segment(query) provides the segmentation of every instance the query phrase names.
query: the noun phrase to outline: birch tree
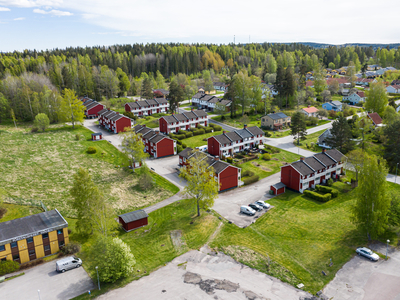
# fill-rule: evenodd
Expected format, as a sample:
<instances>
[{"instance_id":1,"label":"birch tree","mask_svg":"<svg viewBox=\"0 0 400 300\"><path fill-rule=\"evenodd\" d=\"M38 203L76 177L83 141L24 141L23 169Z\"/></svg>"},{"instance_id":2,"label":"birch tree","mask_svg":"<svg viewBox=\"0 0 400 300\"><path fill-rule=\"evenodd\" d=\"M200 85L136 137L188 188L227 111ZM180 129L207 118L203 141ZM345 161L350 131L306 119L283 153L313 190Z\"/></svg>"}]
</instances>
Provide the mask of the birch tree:
<instances>
[{"instance_id":1,"label":"birch tree","mask_svg":"<svg viewBox=\"0 0 400 300\"><path fill-rule=\"evenodd\" d=\"M144 152L144 144L140 134L136 134L134 128L128 128L123 134L123 139L121 145L123 154L126 154L131 164L132 169L134 171L135 163L139 163L144 164L144 160L150 155Z\"/></svg>"},{"instance_id":2,"label":"birch tree","mask_svg":"<svg viewBox=\"0 0 400 300\"><path fill-rule=\"evenodd\" d=\"M85 116L84 111L85 111L85 107L81 101L76 97L75 91L68 89L64 89L62 98L58 113L60 120L66 122L71 122L74 129L74 127L76 122L83 122Z\"/></svg>"}]
</instances>

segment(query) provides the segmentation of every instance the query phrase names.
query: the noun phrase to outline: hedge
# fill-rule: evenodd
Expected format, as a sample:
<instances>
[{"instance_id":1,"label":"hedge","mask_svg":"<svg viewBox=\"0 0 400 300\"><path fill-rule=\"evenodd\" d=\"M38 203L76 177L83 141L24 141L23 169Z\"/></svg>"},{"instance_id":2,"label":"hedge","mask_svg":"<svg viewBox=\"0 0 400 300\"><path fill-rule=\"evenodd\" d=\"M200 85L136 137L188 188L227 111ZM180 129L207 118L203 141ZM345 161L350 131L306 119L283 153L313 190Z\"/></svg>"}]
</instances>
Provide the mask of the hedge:
<instances>
[{"instance_id":1,"label":"hedge","mask_svg":"<svg viewBox=\"0 0 400 300\"><path fill-rule=\"evenodd\" d=\"M309 190L305 190L304 193L306 196L317 201L322 202L326 202L330 200L332 196L330 193L329 193L322 195L318 193Z\"/></svg>"},{"instance_id":2,"label":"hedge","mask_svg":"<svg viewBox=\"0 0 400 300\"><path fill-rule=\"evenodd\" d=\"M268 145L264 145L264 149L267 150L272 153L280 153L280 149L278 148L273 147Z\"/></svg>"},{"instance_id":3,"label":"hedge","mask_svg":"<svg viewBox=\"0 0 400 300\"><path fill-rule=\"evenodd\" d=\"M177 139L177 144L180 145L182 145L182 141L178 140Z\"/></svg>"},{"instance_id":4,"label":"hedge","mask_svg":"<svg viewBox=\"0 0 400 300\"><path fill-rule=\"evenodd\" d=\"M213 131L213 128L209 127L206 127L205 130L206 133L209 133Z\"/></svg>"},{"instance_id":5,"label":"hedge","mask_svg":"<svg viewBox=\"0 0 400 300\"><path fill-rule=\"evenodd\" d=\"M255 173L253 171L247 170L242 173L242 177L246 177L246 176L250 177L255 175Z\"/></svg>"},{"instance_id":6,"label":"hedge","mask_svg":"<svg viewBox=\"0 0 400 300\"><path fill-rule=\"evenodd\" d=\"M193 135L196 135L194 136L205 134L205 130L203 129L200 129L193 131Z\"/></svg>"},{"instance_id":7,"label":"hedge","mask_svg":"<svg viewBox=\"0 0 400 300\"><path fill-rule=\"evenodd\" d=\"M177 153L181 153L179 152L183 151L183 149L181 145L177 145Z\"/></svg>"},{"instance_id":8,"label":"hedge","mask_svg":"<svg viewBox=\"0 0 400 300\"><path fill-rule=\"evenodd\" d=\"M193 136L193 132L188 131L186 132L185 133L186 138L192 137Z\"/></svg>"},{"instance_id":9,"label":"hedge","mask_svg":"<svg viewBox=\"0 0 400 300\"><path fill-rule=\"evenodd\" d=\"M325 193L330 193L332 196L332 198L336 198L338 196L339 192L338 190L327 186L317 185L316 184L316 189L318 192Z\"/></svg>"},{"instance_id":10,"label":"hedge","mask_svg":"<svg viewBox=\"0 0 400 300\"><path fill-rule=\"evenodd\" d=\"M242 179L244 183L244 185L248 185L252 183L257 182L259 180L259 176L257 175L253 175L253 176L246 178Z\"/></svg>"},{"instance_id":11,"label":"hedge","mask_svg":"<svg viewBox=\"0 0 400 300\"><path fill-rule=\"evenodd\" d=\"M207 124L215 130L213 131L221 131L222 129L222 127L218 125L211 123Z\"/></svg>"},{"instance_id":12,"label":"hedge","mask_svg":"<svg viewBox=\"0 0 400 300\"><path fill-rule=\"evenodd\" d=\"M17 262L9 260L5 261L0 261L0 276L14 272L18 270L19 270L19 265Z\"/></svg>"},{"instance_id":13,"label":"hedge","mask_svg":"<svg viewBox=\"0 0 400 300\"><path fill-rule=\"evenodd\" d=\"M175 138L179 140L185 139L186 138L185 134L177 134L179 135L175 135Z\"/></svg>"},{"instance_id":14,"label":"hedge","mask_svg":"<svg viewBox=\"0 0 400 300\"><path fill-rule=\"evenodd\" d=\"M226 161L227 161L227 162L232 164L233 160L231 157L228 157Z\"/></svg>"}]
</instances>

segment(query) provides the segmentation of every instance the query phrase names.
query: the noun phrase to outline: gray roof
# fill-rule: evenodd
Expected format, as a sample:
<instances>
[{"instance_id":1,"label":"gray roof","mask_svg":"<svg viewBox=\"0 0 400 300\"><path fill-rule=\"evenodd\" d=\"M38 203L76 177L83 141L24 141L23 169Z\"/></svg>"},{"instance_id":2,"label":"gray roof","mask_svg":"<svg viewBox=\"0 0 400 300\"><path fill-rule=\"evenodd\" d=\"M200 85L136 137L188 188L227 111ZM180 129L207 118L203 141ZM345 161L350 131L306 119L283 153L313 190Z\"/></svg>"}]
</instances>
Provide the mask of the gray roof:
<instances>
[{"instance_id":1,"label":"gray roof","mask_svg":"<svg viewBox=\"0 0 400 300\"><path fill-rule=\"evenodd\" d=\"M317 160L317 159L312 156L304 159L304 162L315 171L321 170L325 168L326 167Z\"/></svg>"},{"instance_id":2,"label":"gray roof","mask_svg":"<svg viewBox=\"0 0 400 300\"><path fill-rule=\"evenodd\" d=\"M194 113L199 117L204 117L209 115L204 111L202 110L195 110Z\"/></svg>"},{"instance_id":3,"label":"gray roof","mask_svg":"<svg viewBox=\"0 0 400 300\"><path fill-rule=\"evenodd\" d=\"M118 216L119 217L126 223L132 222L138 220L143 219L148 217L148 214L143 210L139 210L135 211L123 214Z\"/></svg>"},{"instance_id":4,"label":"gray roof","mask_svg":"<svg viewBox=\"0 0 400 300\"><path fill-rule=\"evenodd\" d=\"M264 132L257 126L252 126L254 127L250 127L246 128L251 134L256 135L264 135Z\"/></svg>"},{"instance_id":5,"label":"gray roof","mask_svg":"<svg viewBox=\"0 0 400 300\"><path fill-rule=\"evenodd\" d=\"M314 171L302 161L300 160L301 161L297 161L291 164L300 174L304 175L308 175L314 173Z\"/></svg>"},{"instance_id":6,"label":"gray roof","mask_svg":"<svg viewBox=\"0 0 400 300\"><path fill-rule=\"evenodd\" d=\"M232 131L234 132L228 132L224 134L232 141L238 141L242 140L242 138L238 133L237 135L236 131Z\"/></svg>"},{"instance_id":7,"label":"gray roof","mask_svg":"<svg viewBox=\"0 0 400 300\"><path fill-rule=\"evenodd\" d=\"M109 110L105 108L101 110L98 112L98 115L100 115L108 111Z\"/></svg>"},{"instance_id":8,"label":"gray roof","mask_svg":"<svg viewBox=\"0 0 400 300\"><path fill-rule=\"evenodd\" d=\"M148 99L150 100L144 100L150 105L158 105L157 101L153 99Z\"/></svg>"},{"instance_id":9,"label":"gray roof","mask_svg":"<svg viewBox=\"0 0 400 300\"><path fill-rule=\"evenodd\" d=\"M334 100L335 101L331 101L331 103L337 106L338 106L342 104L340 101Z\"/></svg>"},{"instance_id":10,"label":"gray roof","mask_svg":"<svg viewBox=\"0 0 400 300\"><path fill-rule=\"evenodd\" d=\"M179 153L178 152L178 156L181 156L185 158L189 158L193 153L193 149L189 147L186 148Z\"/></svg>"},{"instance_id":11,"label":"gray roof","mask_svg":"<svg viewBox=\"0 0 400 300\"><path fill-rule=\"evenodd\" d=\"M286 187L286 185L281 182L279 182L273 185L272 186L277 189L279 189L283 187Z\"/></svg>"},{"instance_id":12,"label":"gray roof","mask_svg":"<svg viewBox=\"0 0 400 300\"><path fill-rule=\"evenodd\" d=\"M235 132L239 135L244 138L249 138L253 136L253 134L251 134L248 130L244 129L239 129L241 130L235 130Z\"/></svg>"},{"instance_id":13,"label":"gray roof","mask_svg":"<svg viewBox=\"0 0 400 300\"><path fill-rule=\"evenodd\" d=\"M141 107L149 107L149 105L146 100L142 101L137 101L137 104Z\"/></svg>"},{"instance_id":14,"label":"gray roof","mask_svg":"<svg viewBox=\"0 0 400 300\"><path fill-rule=\"evenodd\" d=\"M161 117L164 118L166 122L170 124L178 122L177 121L177 119L173 116L165 116Z\"/></svg>"},{"instance_id":15,"label":"gray roof","mask_svg":"<svg viewBox=\"0 0 400 300\"><path fill-rule=\"evenodd\" d=\"M285 114L281 112L277 112L279 113L273 113L266 115L269 117L273 119L274 120L285 118L289 117Z\"/></svg>"},{"instance_id":16,"label":"gray roof","mask_svg":"<svg viewBox=\"0 0 400 300\"><path fill-rule=\"evenodd\" d=\"M335 149L329 149L331 150L327 150L326 153L328 155L336 161L341 161L342 157L344 156L339 150Z\"/></svg>"},{"instance_id":17,"label":"gray roof","mask_svg":"<svg viewBox=\"0 0 400 300\"><path fill-rule=\"evenodd\" d=\"M335 161L330 158L330 157L323 153L318 153L313 156L323 164L326 166L332 165L335 164Z\"/></svg>"},{"instance_id":18,"label":"gray roof","mask_svg":"<svg viewBox=\"0 0 400 300\"><path fill-rule=\"evenodd\" d=\"M90 135L95 136L102 135L102 133L100 132L96 133L93 133Z\"/></svg>"},{"instance_id":19,"label":"gray roof","mask_svg":"<svg viewBox=\"0 0 400 300\"><path fill-rule=\"evenodd\" d=\"M217 135L213 137L221 144L230 144L231 142L231 140L226 136L226 132L225 134ZM210 138L212 138L211 136Z\"/></svg>"},{"instance_id":20,"label":"gray roof","mask_svg":"<svg viewBox=\"0 0 400 300\"><path fill-rule=\"evenodd\" d=\"M183 115L187 117L189 119L193 119L197 118L197 117L194 112L190 111L191 112L184 112Z\"/></svg>"},{"instance_id":21,"label":"gray roof","mask_svg":"<svg viewBox=\"0 0 400 300\"><path fill-rule=\"evenodd\" d=\"M52 231L64 228L68 226L67 222L58 211L57 209L37 214L0 223L0 245L4 245L15 241L24 239Z\"/></svg>"},{"instance_id":22,"label":"gray roof","mask_svg":"<svg viewBox=\"0 0 400 300\"><path fill-rule=\"evenodd\" d=\"M149 141L156 144L157 143L163 139L166 138L170 139L168 137L164 136L165 135L159 133L159 134L154 135L156 136L151 137Z\"/></svg>"},{"instance_id":23,"label":"gray roof","mask_svg":"<svg viewBox=\"0 0 400 300\"><path fill-rule=\"evenodd\" d=\"M157 103L162 104L168 103L168 101L164 98L156 98L154 99Z\"/></svg>"},{"instance_id":24,"label":"gray roof","mask_svg":"<svg viewBox=\"0 0 400 300\"><path fill-rule=\"evenodd\" d=\"M136 102L129 102L131 103L127 103L130 108L140 108L139 104Z\"/></svg>"},{"instance_id":25,"label":"gray roof","mask_svg":"<svg viewBox=\"0 0 400 300\"><path fill-rule=\"evenodd\" d=\"M214 169L215 173L218 174L220 173L228 167L230 166L230 164L226 162L219 160L215 161L215 159L214 158L214 163L211 165Z\"/></svg>"}]
</instances>

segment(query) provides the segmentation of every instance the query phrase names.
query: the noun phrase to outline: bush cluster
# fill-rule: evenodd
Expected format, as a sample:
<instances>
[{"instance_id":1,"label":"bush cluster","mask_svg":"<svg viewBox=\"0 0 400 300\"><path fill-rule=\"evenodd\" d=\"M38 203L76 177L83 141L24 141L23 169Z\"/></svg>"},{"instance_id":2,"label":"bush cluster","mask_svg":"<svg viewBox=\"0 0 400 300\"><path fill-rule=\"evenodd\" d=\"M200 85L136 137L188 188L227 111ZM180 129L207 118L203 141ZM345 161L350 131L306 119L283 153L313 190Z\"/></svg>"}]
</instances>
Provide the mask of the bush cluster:
<instances>
[{"instance_id":1,"label":"bush cluster","mask_svg":"<svg viewBox=\"0 0 400 300\"><path fill-rule=\"evenodd\" d=\"M336 198L338 196L339 192L338 190L327 186L317 185L316 186L316 191L323 193L330 193L332 196L332 198Z\"/></svg>"},{"instance_id":2,"label":"bush cluster","mask_svg":"<svg viewBox=\"0 0 400 300\"><path fill-rule=\"evenodd\" d=\"M81 248L80 244L73 242L71 242L65 245L65 246L61 248L61 253L65 254L63 255L67 255L74 254L80 252Z\"/></svg>"},{"instance_id":3,"label":"bush cluster","mask_svg":"<svg viewBox=\"0 0 400 300\"><path fill-rule=\"evenodd\" d=\"M262 154L262 159L267 161L270 160L271 160L271 155L267 153L263 153L265 154Z\"/></svg>"},{"instance_id":4,"label":"bush cluster","mask_svg":"<svg viewBox=\"0 0 400 300\"><path fill-rule=\"evenodd\" d=\"M205 130L203 129L196 129L198 130L194 130L193 133L194 136L205 134Z\"/></svg>"},{"instance_id":5,"label":"bush cluster","mask_svg":"<svg viewBox=\"0 0 400 300\"><path fill-rule=\"evenodd\" d=\"M18 270L19 270L19 265L17 262L8 260L6 261L0 261L0 276L14 272Z\"/></svg>"},{"instance_id":6,"label":"bush cluster","mask_svg":"<svg viewBox=\"0 0 400 300\"><path fill-rule=\"evenodd\" d=\"M269 145L264 145L264 150L266 150L271 153L276 154L276 153L280 153L280 149L278 148L273 147Z\"/></svg>"},{"instance_id":7,"label":"bush cluster","mask_svg":"<svg viewBox=\"0 0 400 300\"><path fill-rule=\"evenodd\" d=\"M222 129L222 127L218 125L211 123L209 123L209 126L213 128L214 132L219 131L223 130Z\"/></svg>"},{"instance_id":8,"label":"bush cluster","mask_svg":"<svg viewBox=\"0 0 400 300\"><path fill-rule=\"evenodd\" d=\"M248 177L246 176L250 177L255 175L255 173L253 171L247 170L242 173L242 177Z\"/></svg>"},{"instance_id":9,"label":"bush cluster","mask_svg":"<svg viewBox=\"0 0 400 300\"><path fill-rule=\"evenodd\" d=\"M233 163L233 158L229 157L225 160L229 163Z\"/></svg>"},{"instance_id":10,"label":"bush cluster","mask_svg":"<svg viewBox=\"0 0 400 300\"><path fill-rule=\"evenodd\" d=\"M252 183L257 182L259 180L259 176L257 175L253 175L253 176L245 178L244 180L243 178L244 185L248 185Z\"/></svg>"},{"instance_id":11,"label":"bush cluster","mask_svg":"<svg viewBox=\"0 0 400 300\"><path fill-rule=\"evenodd\" d=\"M89 154L95 154L97 151L95 147L90 146L90 148L89 146L86 152Z\"/></svg>"},{"instance_id":12,"label":"bush cluster","mask_svg":"<svg viewBox=\"0 0 400 300\"><path fill-rule=\"evenodd\" d=\"M209 133L213 131L213 128L211 127L207 127L204 129L206 133Z\"/></svg>"},{"instance_id":13,"label":"bush cluster","mask_svg":"<svg viewBox=\"0 0 400 300\"><path fill-rule=\"evenodd\" d=\"M136 120L139 118L132 113L133 112L128 112L126 111L122 114L132 119Z\"/></svg>"},{"instance_id":14,"label":"bush cluster","mask_svg":"<svg viewBox=\"0 0 400 300\"><path fill-rule=\"evenodd\" d=\"M182 150L183 152L183 150L182 146L178 144L177 147L177 151L178 155Z\"/></svg>"},{"instance_id":15,"label":"bush cluster","mask_svg":"<svg viewBox=\"0 0 400 300\"><path fill-rule=\"evenodd\" d=\"M322 195L316 192L311 191L309 190L305 190L304 193L306 196L317 201L322 202L326 202L330 200L332 196L330 193L329 193Z\"/></svg>"}]
</instances>

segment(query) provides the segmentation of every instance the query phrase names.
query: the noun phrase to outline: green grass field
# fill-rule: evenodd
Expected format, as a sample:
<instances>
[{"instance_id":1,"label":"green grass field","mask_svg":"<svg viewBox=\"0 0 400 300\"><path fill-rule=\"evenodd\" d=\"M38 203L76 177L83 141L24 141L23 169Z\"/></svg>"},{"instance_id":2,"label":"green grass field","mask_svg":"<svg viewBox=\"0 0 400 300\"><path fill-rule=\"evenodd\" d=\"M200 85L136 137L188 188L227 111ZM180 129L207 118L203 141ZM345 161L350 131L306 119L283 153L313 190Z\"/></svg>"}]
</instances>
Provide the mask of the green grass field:
<instances>
[{"instance_id":1,"label":"green grass field","mask_svg":"<svg viewBox=\"0 0 400 300\"><path fill-rule=\"evenodd\" d=\"M182 140L182 143L186 144L189 147L193 148L198 147L203 145L207 145L207 141L205 141L203 140L213 136L222 134L222 131L218 131L216 132L206 133L202 135L195 136L188 138Z\"/></svg>"},{"instance_id":2,"label":"green grass field","mask_svg":"<svg viewBox=\"0 0 400 300\"><path fill-rule=\"evenodd\" d=\"M355 250L358 246L366 245L366 238L359 231L354 224L350 222L351 208L354 203L355 192L349 186L340 182L334 184L341 192L338 197L326 203L321 203L311 200L300 194L289 191L268 201L274 208L258 219L256 223L244 229L231 224L226 224L222 229L210 246L220 248L236 245L250 249L263 257L267 254L274 261L285 267L296 276L291 280L292 284L304 283L306 290L315 293L323 288L327 283L333 279L337 271L355 254ZM390 238L392 244L397 245L397 238L394 232L388 232L382 239ZM400 192L400 186L389 185ZM333 266L329 268L330 258L332 258ZM321 275L323 270L328 276Z\"/></svg>"},{"instance_id":3,"label":"green grass field","mask_svg":"<svg viewBox=\"0 0 400 300\"><path fill-rule=\"evenodd\" d=\"M242 173L247 170L249 170L255 173L255 175L258 175L260 179L267 177L280 171L281 166L285 163L290 163L295 161L299 159L300 155L289 152L284 150L280 150L280 153L271 154L271 160L267 161L263 160L260 154L260 158L239 165L240 168L242 168Z\"/></svg>"},{"instance_id":4,"label":"green grass field","mask_svg":"<svg viewBox=\"0 0 400 300\"><path fill-rule=\"evenodd\" d=\"M193 201L189 200L181 200L149 214L148 222L148 226L127 233L120 229L117 234L123 241L129 245L136 260L135 270L133 275L117 282L113 285L109 284L102 284L102 288L101 293L105 293L108 289L121 287L132 281L146 275L169 262L178 256L192 249L198 249L205 244L211 235L217 228L219 221L214 215L202 212L200 217L196 217L196 208ZM79 255L84 261L84 267L94 280L96 277L95 270L90 268L90 257L87 256L87 252L94 241L93 238L85 239L76 234L75 229L76 219L67 219L70 225L69 227L72 231L71 240L79 242L83 245L82 251ZM182 238L184 245L178 249L174 247L170 234L174 230L180 230L182 234ZM76 299L90 299L86 293ZM98 295L98 291L93 291L92 296Z\"/></svg>"},{"instance_id":5,"label":"green grass field","mask_svg":"<svg viewBox=\"0 0 400 300\"><path fill-rule=\"evenodd\" d=\"M145 125L150 128L158 128L159 126L159 118L154 117L150 116L148 116L144 118L139 118L137 119L135 124L138 125Z\"/></svg>"},{"instance_id":6,"label":"green grass field","mask_svg":"<svg viewBox=\"0 0 400 300\"><path fill-rule=\"evenodd\" d=\"M325 129L320 131L307 135L305 140L300 141L300 145L298 146L297 144L297 140L293 140L295 141L293 142L296 146L301 148L307 150L311 151L318 152L322 151L322 148L317 145L316 144L318 140L318 138L325 130ZM314 148L311 147L311 143L315 143ZM308 144L308 148L307 146Z\"/></svg>"},{"instance_id":7,"label":"green grass field","mask_svg":"<svg viewBox=\"0 0 400 300\"><path fill-rule=\"evenodd\" d=\"M137 188L139 178L138 174L133 174L123 168L124 155L106 141L100 141L94 142L90 141L91 131L79 126L74 130L70 127L60 127L52 128L44 133L31 134L26 127L15 129L11 127L0 126L0 175L0 186L6 190L10 197L17 198L41 200L50 209L57 208L64 216L74 216L74 212L69 207L67 202L70 197L69 191L73 181L73 175L79 167L88 168L95 182L116 211L123 211L130 209L142 208L160 201L173 195L176 189L163 182L154 175L159 182L153 189L144 191ZM86 151L89 146L94 146L97 150L97 154L87 154ZM80 136L80 140L76 140L76 135Z\"/></svg>"},{"instance_id":8,"label":"green grass field","mask_svg":"<svg viewBox=\"0 0 400 300\"><path fill-rule=\"evenodd\" d=\"M0 218L0 222L10 221L11 220L24 217L30 215L40 213L44 211L39 207L34 206L30 206L11 204L5 203L1 206L8 210L7 211L4 216Z\"/></svg>"}]
</instances>

